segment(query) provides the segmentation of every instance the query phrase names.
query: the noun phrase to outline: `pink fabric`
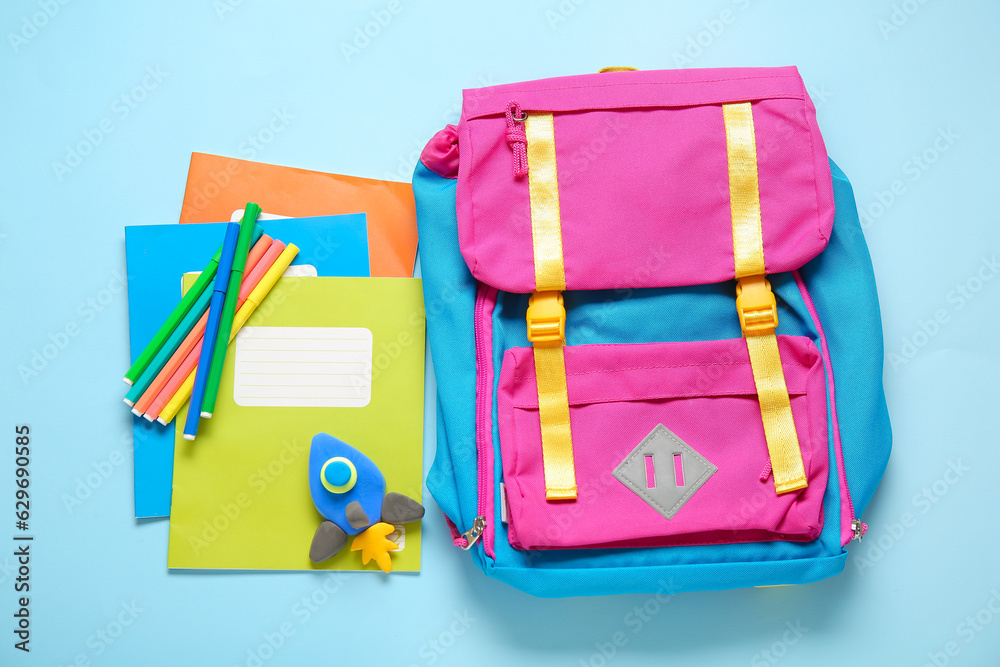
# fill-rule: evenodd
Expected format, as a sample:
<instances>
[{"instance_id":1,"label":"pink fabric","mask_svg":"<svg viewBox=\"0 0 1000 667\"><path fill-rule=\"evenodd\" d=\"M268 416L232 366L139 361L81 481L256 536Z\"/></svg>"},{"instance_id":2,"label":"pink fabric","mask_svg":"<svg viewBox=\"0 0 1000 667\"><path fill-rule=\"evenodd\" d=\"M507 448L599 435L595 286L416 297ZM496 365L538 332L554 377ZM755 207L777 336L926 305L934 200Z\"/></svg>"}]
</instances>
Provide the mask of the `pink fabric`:
<instances>
[{"instance_id":1,"label":"pink fabric","mask_svg":"<svg viewBox=\"0 0 1000 667\"><path fill-rule=\"evenodd\" d=\"M769 457L765 464L765 466L760 475L759 478L761 482L766 482L772 473L773 468Z\"/></svg>"},{"instance_id":2,"label":"pink fabric","mask_svg":"<svg viewBox=\"0 0 1000 667\"><path fill-rule=\"evenodd\" d=\"M772 481L759 481L768 454L745 341L741 339L696 342L568 346L565 352L578 496L575 502L546 502L532 349L516 347L505 354L499 381L498 412L504 475L510 511L509 538L512 545L524 549L729 543L764 540L812 541L822 529L822 503L829 469L824 375L821 358L811 340L803 337L779 336L778 340L809 485L803 490L776 496ZM611 474L620 463L660 422L719 469L671 519L666 519Z\"/></svg>"},{"instance_id":3,"label":"pink fabric","mask_svg":"<svg viewBox=\"0 0 1000 667\"><path fill-rule=\"evenodd\" d=\"M468 540L462 536L462 534L448 516L445 513L444 517L447 525L454 545L464 549L468 547Z\"/></svg>"},{"instance_id":4,"label":"pink fabric","mask_svg":"<svg viewBox=\"0 0 1000 667\"><path fill-rule=\"evenodd\" d=\"M506 119L507 105L514 100L524 112L553 110L567 289L635 288L706 284L734 278L734 266L725 133L721 103L753 101L765 253L768 273L794 270L819 253L827 243L834 213L831 176L814 109L795 68L767 69L677 70L608 73L559 78L466 91L458 132L463 149L458 178L457 207L461 250L475 278L504 290L523 293L535 290L528 179L513 177Z\"/></svg>"},{"instance_id":5,"label":"pink fabric","mask_svg":"<svg viewBox=\"0 0 1000 667\"><path fill-rule=\"evenodd\" d=\"M459 165L458 130L455 125L447 125L444 129L435 134L421 152L420 160L427 168L443 177L455 179L458 175Z\"/></svg>"}]
</instances>

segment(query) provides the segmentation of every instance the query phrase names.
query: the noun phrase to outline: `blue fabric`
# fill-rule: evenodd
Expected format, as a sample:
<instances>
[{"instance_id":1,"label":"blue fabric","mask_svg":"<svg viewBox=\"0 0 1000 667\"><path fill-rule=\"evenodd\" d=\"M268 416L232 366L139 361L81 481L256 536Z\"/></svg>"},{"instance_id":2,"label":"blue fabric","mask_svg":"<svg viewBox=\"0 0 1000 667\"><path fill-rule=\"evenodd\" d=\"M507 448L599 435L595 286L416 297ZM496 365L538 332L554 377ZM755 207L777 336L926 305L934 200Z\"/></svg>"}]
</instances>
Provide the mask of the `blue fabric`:
<instances>
[{"instance_id":1,"label":"blue fabric","mask_svg":"<svg viewBox=\"0 0 1000 667\"><path fill-rule=\"evenodd\" d=\"M455 203L456 181L438 176L418 162L413 180L418 224L420 262L431 357L437 382L437 451L426 481L427 487L449 519L463 532L469 529L477 513L477 478L475 432L475 395L476 379L474 317L476 283L459 252ZM482 549L474 549L473 553L483 568Z\"/></svg>"},{"instance_id":2,"label":"blue fabric","mask_svg":"<svg viewBox=\"0 0 1000 667\"><path fill-rule=\"evenodd\" d=\"M831 470L824 500L824 528L820 538L808 543L774 542L664 548L519 551L510 547L499 513L499 483L502 479L496 411L496 383L493 388L494 516L486 518L495 533L495 560L486 557L481 547L470 550L487 573L538 596L559 596L717 589L784 583L803 583L834 575L843 568L846 553L841 546L838 474L830 421ZM428 489L461 531L469 528L476 514L475 381L474 314L476 285L458 250L454 179L441 178L418 163L414 178L429 336L438 386L438 452L428 478ZM830 248L807 267L809 290L826 329L838 392L838 410L845 453L855 505L862 507L880 479L886 459L864 453L888 451L888 425L881 389L881 331L870 263L864 246L849 184L835 166L838 212ZM741 337L734 305L735 286L731 283L671 289L566 292L568 344L703 340ZM500 293L493 318L494 383L498 382L500 365L506 349L527 346L524 318L528 295ZM779 304L779 334L808 336L819 346L819 336L791 273L770 276ZM873 361L847 342L860 340L878 352L878 374L872 374ZM846 326L842 309L849 299L865 315ZM865 372L849 372L859 363ZM841 383L866 385L846 388Z\"/></svg>"},{"instance_id":3,"label":"blue fabric","mask_svg":"<svg viewBox=\"0 0 1000 667\"><path fill-rule=\"evenodd\" d=\"M884 357L882 327L873 267L859 220L852 187L845 174L831 160L836 210L835 224L827 249L800 270L824 328L833 368L839 419L848 482L857 515L864 511L884 474L891 448L891 427L882 382Z\"/></svg>"}]
</instances>

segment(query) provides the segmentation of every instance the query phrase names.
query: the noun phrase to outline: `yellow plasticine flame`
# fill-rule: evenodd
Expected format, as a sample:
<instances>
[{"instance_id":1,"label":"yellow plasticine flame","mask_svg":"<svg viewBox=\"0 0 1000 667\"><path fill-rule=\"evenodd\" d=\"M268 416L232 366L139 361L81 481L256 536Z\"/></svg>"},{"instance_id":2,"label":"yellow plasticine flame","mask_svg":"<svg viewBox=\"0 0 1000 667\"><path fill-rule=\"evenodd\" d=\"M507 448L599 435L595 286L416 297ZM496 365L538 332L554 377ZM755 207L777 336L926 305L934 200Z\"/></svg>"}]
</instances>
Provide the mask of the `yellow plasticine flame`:
<instances>
[{"instance_id":1,"label":"yellow plasticine flame","mask_svg":"<svg viewBox=\"0 0 1000 667\"><path fill-rule=\"evenodd\" d=\"M391 559L388 552L399 549L398 544L388 539L388 535L394 532L395 528L390 524L378 522L356 536L352 543L351 551L361 550L362 563L367 564L374 558L378 566L388 574L391 570Z\"/></svg>"}]
</instances>

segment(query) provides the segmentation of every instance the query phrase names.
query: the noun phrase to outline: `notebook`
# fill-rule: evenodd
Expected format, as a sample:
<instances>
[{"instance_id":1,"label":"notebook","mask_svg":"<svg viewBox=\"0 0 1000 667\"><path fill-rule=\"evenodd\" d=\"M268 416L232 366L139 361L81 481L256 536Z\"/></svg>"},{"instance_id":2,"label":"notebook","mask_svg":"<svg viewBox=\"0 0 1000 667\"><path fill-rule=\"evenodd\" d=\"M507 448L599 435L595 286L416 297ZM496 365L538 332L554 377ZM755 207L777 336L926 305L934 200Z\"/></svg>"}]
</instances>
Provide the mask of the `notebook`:
<instances>
[{"instance_id":1,"label":"notebook","mask_svg":"<svg viewBox=\"0 0 1000 667\"><path fill-rule=\"evenodd\" d=\"M412 189L409 183L369 179L273 165L201 153L192 153L180 223L204 223L229 219L230 214L250 200L258 203L264 211L293 217L366 212L368 216L371 276L408 277L413 275L417 244L416 216Z\"/></svg>"},{"instance_id":2,"label":"notebook","mask_svg":"<svg viewBox=\"0 0 1000 667\"><path fill-rule=\"evenodd\" d=\"M126 259L128 280L130 356L134 361L181 297L181 278L184 273L201 271L222 243L224 224L164 225L130 226L125 228ZM289 270L315 275L369 276L366 217L363 213L350 215L259 221L265 232L274 238L298 245L301 250ZM168 516L170 508L174 423L164 426L133 416L135 516L141 518Z\"/></svg>"},{"instance_id":3,"label":"notebook","mask_svg":"<svg viewBox=\"0 0 1000 667\"><path fill-rule=\"evenodd\" d=\"M169 568L283 570L379 570L374 560L365 566L349 545L331 559L317 566L308 559L310 543L323 518L314 507L309 491L308 464L310 443L315 434L327 432L365 453L386 477L386 488L421 501L424 355L424 314L420 280L409 278L281 278L267 298L277 304L273 309L256 311L234 341L235 348L226 358L215 417L203 423L193 443L176 434L168 564ZM397 538L401 548L391 553L393 571L420 571L420 523L407 524ZM176 417L183 423L186 408Z\"/></svg>"}]
</instances>

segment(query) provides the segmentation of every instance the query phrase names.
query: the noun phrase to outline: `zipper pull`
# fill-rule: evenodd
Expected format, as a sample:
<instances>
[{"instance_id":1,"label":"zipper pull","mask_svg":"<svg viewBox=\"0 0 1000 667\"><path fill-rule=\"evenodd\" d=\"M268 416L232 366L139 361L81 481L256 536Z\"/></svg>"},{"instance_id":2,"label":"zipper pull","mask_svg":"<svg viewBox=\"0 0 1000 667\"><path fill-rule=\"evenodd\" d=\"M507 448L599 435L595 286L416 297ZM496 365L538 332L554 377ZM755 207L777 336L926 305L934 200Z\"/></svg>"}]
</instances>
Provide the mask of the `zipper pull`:
<instances>
[{"instance_id":1,"label":"zipper pull","mask_svg":"<svg viewBox=\"0 0 1000 667\"><path fill-rule=\"evenodd\" d=\"M851 523L851 528L854 534L854 539L860 541L863 537L867 530L867 525L863 523L860 519L853 519Z\"/></svg>"},{"instance_id":2,"label":"zipper pull","mask_svg":"<svg viewBox=\"0 0 1000 667\"><path fill-rule=\"evenodd\" d=\"M467 541L466 545L461 548L464 550L468 550L481 538L486 526L486 520L484 516L477 516L474 520L472 526L469 530L462 534L462 537Z\"/></svg>"},{"instance_id":3,"label":"zipper pull","mask_svg":"<svg viewBox=\"0 0 1000 667\"><path fill-rule=\"evenodd\" d=\"M515 101L508 102L505 116L507 125L506 139L513 152L513 177L520 177L528 174L528 168L526 150L526 137L524 125L526 120L526 115L522 111L520 105Z\"/></svg>"}]
</instances>

